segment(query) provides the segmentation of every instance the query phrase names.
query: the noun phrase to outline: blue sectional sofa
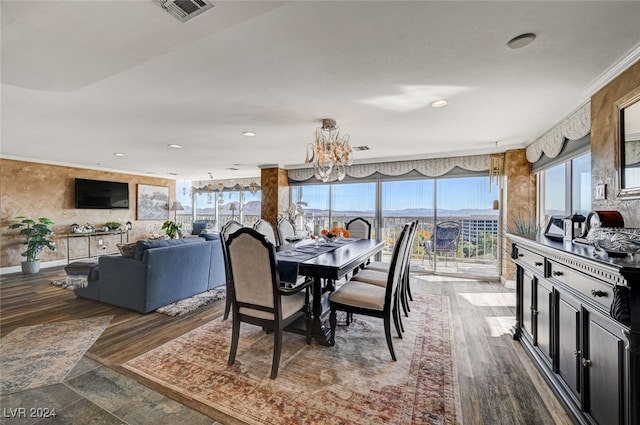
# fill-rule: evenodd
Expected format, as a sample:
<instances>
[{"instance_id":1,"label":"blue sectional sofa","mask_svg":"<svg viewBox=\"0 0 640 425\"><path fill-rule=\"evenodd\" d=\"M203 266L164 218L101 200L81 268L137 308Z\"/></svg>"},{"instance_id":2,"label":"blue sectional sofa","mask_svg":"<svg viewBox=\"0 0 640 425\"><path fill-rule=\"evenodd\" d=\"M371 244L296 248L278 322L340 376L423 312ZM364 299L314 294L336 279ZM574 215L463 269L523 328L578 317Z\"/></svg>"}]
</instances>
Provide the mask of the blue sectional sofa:
<instances>
[{"instance_id":1,"label":"blue sectional sofa","mask_svg":"<svg viewBox=\"0 0 640 425\"><path fill-rule=\"evenodd\" d=\"M107 303L144 313L150 312L160 307L206 291L225 284L225 268L220 238L218 234L209 235L206 240L200 237L196 238L161 240L138 240L134 256L130 258L119 256L103 256L99 258L97 280L90 275L87 287L74 289L77 296Z\"/></svg>"}]
</instances>

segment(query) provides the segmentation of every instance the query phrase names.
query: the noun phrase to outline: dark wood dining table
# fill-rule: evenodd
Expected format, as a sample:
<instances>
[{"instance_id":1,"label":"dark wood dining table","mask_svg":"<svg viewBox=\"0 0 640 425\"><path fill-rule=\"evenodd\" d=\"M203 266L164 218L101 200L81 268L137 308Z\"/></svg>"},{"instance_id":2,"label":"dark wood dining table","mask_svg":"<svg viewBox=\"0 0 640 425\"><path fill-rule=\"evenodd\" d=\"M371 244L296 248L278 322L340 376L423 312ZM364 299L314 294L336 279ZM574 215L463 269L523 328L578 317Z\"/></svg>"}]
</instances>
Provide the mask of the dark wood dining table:
<instances>
[{"instance_id":1,"label":"dark wood dining table","mask_svg":"<svg viewBox=\"0 0 640 425\"><path fill-rule=\"evenodd\" d=\"M384 241L375 239L351 239L338 243L329 243L320 254L311 257L300 254L298 262L296 256L288 255L285 251L278 254L279 269L284 270L295 264L297 268L297 274L313 279L312 292L313 296L312 305L312 327L311 332L313 337L319 344L329 346L328 339L329 329L323 326L322 321L324 313L328 311L328 294L334 290L334 282L340 279L357 268L383 249ZM308 244L298 249L301 253L312 252ZM335 249L325 249L331 246L335 244ZM323 281L327 282L323 288Z\"/></svg>"}]
</instances>

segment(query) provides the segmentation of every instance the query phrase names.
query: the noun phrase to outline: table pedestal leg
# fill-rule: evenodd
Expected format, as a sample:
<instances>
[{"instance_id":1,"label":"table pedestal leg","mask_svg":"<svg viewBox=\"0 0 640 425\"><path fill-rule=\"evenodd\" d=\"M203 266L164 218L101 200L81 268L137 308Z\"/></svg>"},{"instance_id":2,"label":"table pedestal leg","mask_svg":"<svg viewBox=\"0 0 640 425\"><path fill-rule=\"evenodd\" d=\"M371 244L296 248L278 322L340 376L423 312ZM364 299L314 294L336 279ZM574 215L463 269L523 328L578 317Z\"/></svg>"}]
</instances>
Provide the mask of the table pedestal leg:
<instances>
[{"instance_id":1,"label":"table pedestal leg","mask_svg":"<svg viewBox=\"0 0 640 425\"><path fill-rule=\"evenodd\" d=\"M323 311L323 305L322 301L323 295L321 278L317 277L314 277L313 289L312 312L311 333L313 338L321 345L330 346L328 339L329 337L330 329L323 326L321 318Z\"/></svg>"}]
</instances>

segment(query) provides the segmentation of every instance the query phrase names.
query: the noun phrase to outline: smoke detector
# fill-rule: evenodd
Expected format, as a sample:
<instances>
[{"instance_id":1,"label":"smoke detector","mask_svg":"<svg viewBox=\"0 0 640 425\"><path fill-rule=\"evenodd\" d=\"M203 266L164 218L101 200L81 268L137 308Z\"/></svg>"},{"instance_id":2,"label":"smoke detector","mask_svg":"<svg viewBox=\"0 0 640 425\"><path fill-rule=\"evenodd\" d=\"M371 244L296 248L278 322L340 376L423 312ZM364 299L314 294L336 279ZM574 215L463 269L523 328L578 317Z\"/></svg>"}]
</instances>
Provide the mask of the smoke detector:
<instances>
[{"instance_id":1,"label":"smoke detector","mask_svg":"<svg viewBox=\"0 0 640 425\"><path fill-rule=\"evenodd\" d=\"M184 23L214 6L210 0L152 0L170 14L179 20Z\"/></svg>"}]
</instances>

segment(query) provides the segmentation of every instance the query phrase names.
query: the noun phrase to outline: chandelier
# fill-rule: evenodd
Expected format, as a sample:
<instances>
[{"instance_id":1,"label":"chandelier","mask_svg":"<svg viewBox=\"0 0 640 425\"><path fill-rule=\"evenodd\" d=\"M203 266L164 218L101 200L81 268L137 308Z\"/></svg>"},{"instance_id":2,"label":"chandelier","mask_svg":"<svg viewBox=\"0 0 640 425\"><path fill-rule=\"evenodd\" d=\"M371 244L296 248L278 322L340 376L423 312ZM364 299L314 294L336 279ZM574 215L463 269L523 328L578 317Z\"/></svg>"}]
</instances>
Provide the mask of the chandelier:
<instances>
[{"instance_id":1,"label":"chandelier","mask_svg":"<svg viewBox=\"0 0 640 425\"><path fill-rule=\"evenodd\" d=\"M346 167L352 165L353 161L351 155L352 149L349 143L349 135L341 135L334 119L322 119L322 127L316 129L314 143L308 143L305 163L312 163L314 167L314 174L315 178L324 182L337 178L337 180L343 180L346 174Z\"/></svg>"}]
</instances>

